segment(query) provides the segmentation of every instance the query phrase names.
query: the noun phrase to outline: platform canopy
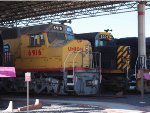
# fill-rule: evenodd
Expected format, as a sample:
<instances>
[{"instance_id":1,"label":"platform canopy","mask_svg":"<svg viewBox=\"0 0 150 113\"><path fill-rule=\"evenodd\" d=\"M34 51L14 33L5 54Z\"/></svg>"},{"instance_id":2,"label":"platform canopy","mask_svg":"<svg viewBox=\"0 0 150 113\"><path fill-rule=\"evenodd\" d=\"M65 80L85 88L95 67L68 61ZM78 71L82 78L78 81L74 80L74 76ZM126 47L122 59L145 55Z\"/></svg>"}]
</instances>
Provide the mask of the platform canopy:
<instances>
[{"instance_id":1,"label":"platform canopy","mask_svg":"<svg viewBox=\"0 0 150 113\"><path fill-rule=\"evenodd\" d=\"M111 1L1 1L0 4L0 27L7 27L22 26L26 26L34 24L40 24L52 22L65 22L66 20L70 20L82 18L92 17L96 16L100 16L104 15L113 14L125 12L133 11L137 10L137 3L139 2L118 1L113 1L109 0Z\"/></svg>"}]
</instances>

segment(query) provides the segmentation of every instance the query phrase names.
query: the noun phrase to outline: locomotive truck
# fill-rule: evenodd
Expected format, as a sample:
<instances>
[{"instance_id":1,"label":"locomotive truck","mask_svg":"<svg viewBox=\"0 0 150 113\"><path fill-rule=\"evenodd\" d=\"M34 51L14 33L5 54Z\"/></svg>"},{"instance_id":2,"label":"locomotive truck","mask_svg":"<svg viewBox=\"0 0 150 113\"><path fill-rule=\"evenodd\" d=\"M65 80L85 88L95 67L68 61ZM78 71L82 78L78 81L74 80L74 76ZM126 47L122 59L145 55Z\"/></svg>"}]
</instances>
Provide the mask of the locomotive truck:
<instances>
[{"instance_id":1,"label":"locomotive truck","mask_svg":"<svg viewBox=\"0 0 150 113\"><path fill-rule=\"evenodd\" d=\"M3 58L3 66L15 66L17 74L16 78L6 79L6 78L1 80L3 83L3 89L8 92L26 92L26 83L24 82L24 78L25 72L31 72L31 77L32 81L30 83L30 90L36 93L59 94L66 94L89 95L95 95L99 93L100 87L101 77L101 73L98 66L95 66L93 61L94 53L92 53L92 49L91 44L88 40L79 40L75 39L71 27L61 24L47 24L43 25L40 25L21 28L9 28L2 30L2 36L4 45ZM100 55L99 52L95 54ZM1 49L2 51L2 46Z\"/></svg>"}]
</instances>

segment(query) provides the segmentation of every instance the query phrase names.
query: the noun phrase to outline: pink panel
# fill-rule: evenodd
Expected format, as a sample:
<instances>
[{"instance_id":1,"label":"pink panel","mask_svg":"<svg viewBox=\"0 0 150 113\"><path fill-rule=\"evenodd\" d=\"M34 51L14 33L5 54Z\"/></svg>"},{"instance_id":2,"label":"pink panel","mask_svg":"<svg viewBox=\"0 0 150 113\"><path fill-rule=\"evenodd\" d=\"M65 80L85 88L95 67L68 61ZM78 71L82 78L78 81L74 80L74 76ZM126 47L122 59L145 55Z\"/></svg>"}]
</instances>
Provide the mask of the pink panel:
<instances>
[{"instance_id":1,"label":"pink panel","mask_svg":"<svg viewBox=\"0 0 150 113\"><path fill-rule=\"evenodd\" d=\"M150 80L150 73L144 73L144 77L146 80Z\"/></svg>"},{"instance_id":2,"label":"pink panel","mask_svg":"<svg viewBox=\"0 0 150 113\"><path fill-rule=\"evenodd\" d=\"M0 77L16 77L15 67L0 67Z\"/></svg>"}]
</instances>

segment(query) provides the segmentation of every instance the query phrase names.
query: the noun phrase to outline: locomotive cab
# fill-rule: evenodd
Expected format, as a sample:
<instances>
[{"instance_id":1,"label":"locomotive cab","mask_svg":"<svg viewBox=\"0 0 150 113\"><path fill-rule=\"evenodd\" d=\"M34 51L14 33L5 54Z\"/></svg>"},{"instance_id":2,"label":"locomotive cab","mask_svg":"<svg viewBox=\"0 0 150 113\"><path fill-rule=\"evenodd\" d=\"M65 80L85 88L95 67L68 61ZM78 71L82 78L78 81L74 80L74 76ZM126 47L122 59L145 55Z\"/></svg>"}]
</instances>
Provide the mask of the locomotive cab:
<instances>
[{"instance_id":1,"label":"locomotive cab","mask_svg":"<svg viewBox=\"0 0 150 113\"><path fill-rule=\"evenodd\" d=\"M17 58L15 64L18 70L29 70L34 71L38 69L39 70L51 70L56 69L63 70L64 66L68 68L72 68L73 66L73 62L75 62L73 67L81 67L88 68L92 65L90 61L88 60L92 60L92 55L87 55L92 53L91 45L89 41L83 40L79 41L74 39L74 35L72 30L70 27L62 25L46 25L42 27L44 28L42 29L41 30L41 26L35 26L35 27L31 29L30 27L24 28L21 30L22 34L20 38L20 43L21 43L20 47L21 52L20 57ZM75 55L77 60L73 61ZM69 53L69 58L65 59L68 55ZM63 61L67 60L65 63Z\"/></svg>"},{"instance_id":2,"label":"locomotive cab","mask_svg":"<svg viewBox=\"0 0 150 113\"><path fill-rule=\"evenodd\" d=\"M29 34L30 39L29 44L30 42L29 46L31 47L35 47L39 46L46 45L48 46L56 40L69 41L74 39L74 35L72 30L71 27L67 26L67 28L63 28L63 26L57 25L59 26L53 25L51 29L49 30L44 31L46 32L39 31L42 33L39 33L35 31L34 30L34 35L32 31L29 32L29 29L27 33ZM28 29L30 28L25 28L21 31L25 31L23 30Z\"/></svg>"},{"instance_id":3,"label":"locomotive cab","mask_svg":"<svg viewBox=\"0 0 150 113\"><path fill-rule=\"evenodd\" d=\"M117 46L114 38L111 33L107 32L99 32L95 37L95 45L94 49L96 49L93 51L97 51L102 53L102 68L113 69L122 70L120 71L125 71L127 67L130 68L130 47L128 46Z\"/></svg>"}]
</instances>

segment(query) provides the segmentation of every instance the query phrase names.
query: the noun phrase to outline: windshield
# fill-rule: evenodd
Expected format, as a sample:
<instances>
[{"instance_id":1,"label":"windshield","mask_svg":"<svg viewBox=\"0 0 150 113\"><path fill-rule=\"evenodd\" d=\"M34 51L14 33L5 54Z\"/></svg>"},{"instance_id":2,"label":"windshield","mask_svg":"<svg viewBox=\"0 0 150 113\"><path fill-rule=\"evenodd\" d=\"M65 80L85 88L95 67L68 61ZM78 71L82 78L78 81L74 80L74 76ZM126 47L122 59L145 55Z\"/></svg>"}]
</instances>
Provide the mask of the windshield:
<instances>
[{"instance_id":1,"label":"windshield","mask_svg":"<svg viewBox=\"0 0 150 113\"><path fill-rule=\"evenodd\" d=\"M65 34L60 32L48 32L47 36L48 34L48 39L49 43L53 42L55 40L66 40Z\"/></svg>"},{"instance_id":2,"label":"windshield","mask_svg":"<svg viewBox=\"0 0 150 113\"><path fill-rule=\"evenodd\" d=\"M66 30L66 40L71 40L75 39L75 37L73 33L73 31L71 27L67 27Z\"/></svg>"},{"instance_id":3,"label":"windshield","mask_svg":"<svg viewBox=\"0 0 150 113\"><path fill-rule=\"evenodd\" d=\"M114 46L114 40L109 41L101 40L100 41L99 46Z\"/></svg>"}]
</instances>

